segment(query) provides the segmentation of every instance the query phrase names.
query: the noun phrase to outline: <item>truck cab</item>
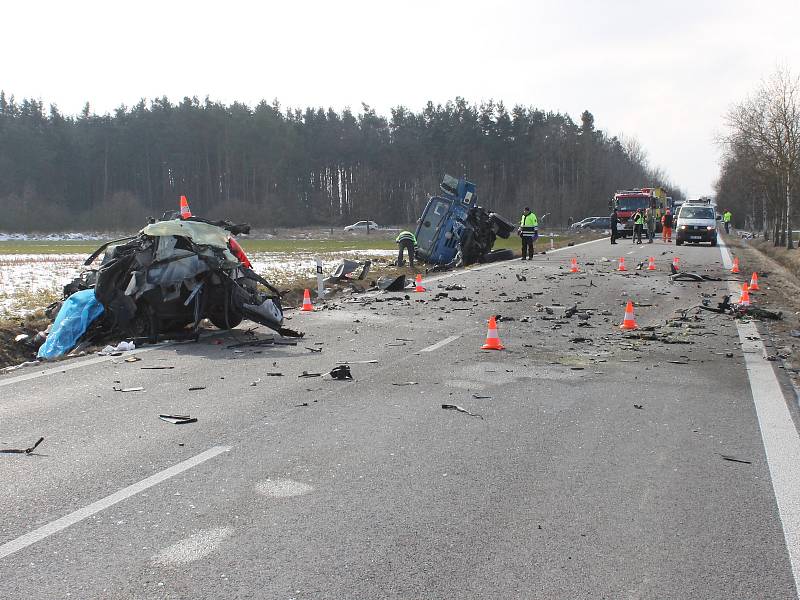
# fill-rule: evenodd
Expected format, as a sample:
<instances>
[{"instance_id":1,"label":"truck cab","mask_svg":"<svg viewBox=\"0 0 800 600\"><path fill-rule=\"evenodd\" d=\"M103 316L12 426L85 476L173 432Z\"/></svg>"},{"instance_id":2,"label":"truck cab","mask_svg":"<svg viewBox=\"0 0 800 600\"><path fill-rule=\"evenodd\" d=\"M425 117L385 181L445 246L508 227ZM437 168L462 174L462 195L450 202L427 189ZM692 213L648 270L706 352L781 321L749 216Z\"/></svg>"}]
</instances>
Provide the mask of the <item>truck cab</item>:
<instances>
[{"instance_id":1,"label":"truck cab","mask_svg":"<svg viewBox=\"0 0 800 600\"><path fill-rule=\"evenodd\" d=\"M497 237L508 238L515 229L514 225L494 213L486 211L477 204L478 200L475 184L464 179L445 175L440 185L441 194L430 198L419 220L415 234L417 241L416 256L428 264L445 265L455 262L459 253L464 264L482 262L490 252Z\"/></svg>"}]
</instances>

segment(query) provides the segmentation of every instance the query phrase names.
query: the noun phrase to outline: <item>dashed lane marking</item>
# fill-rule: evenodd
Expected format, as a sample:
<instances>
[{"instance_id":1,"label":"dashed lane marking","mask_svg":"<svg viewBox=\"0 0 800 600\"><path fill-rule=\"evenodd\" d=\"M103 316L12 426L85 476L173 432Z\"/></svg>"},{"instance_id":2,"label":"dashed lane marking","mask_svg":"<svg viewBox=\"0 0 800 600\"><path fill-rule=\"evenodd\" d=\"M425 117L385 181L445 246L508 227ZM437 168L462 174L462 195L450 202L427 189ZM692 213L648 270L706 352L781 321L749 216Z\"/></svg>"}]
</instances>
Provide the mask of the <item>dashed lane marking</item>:
<instances>
[{"instance_id":1,"label":"dashed lane marking","mask_svg":"<svg viewBox=\"0 0 800 600\"><path fill-rule=\"evenodd\" d=\"M217 549L222 542L233 534L233 528L223 527L200 531L163 549L152 559L155 565L168 567L173 566L180 566L189 564L207 556Z\"/></svg>"},{"instance_id":2,"label":"dashed lane marking","mask_svg":"<svg viewBox=\"0 0 800 600\"><path fill-rule=\"evenodd\" d=\"M0 560L65 529L101 511L127 499L143 491L230 450L229 446L215 446L195 456L170 467L101 499L19 537L0 546Z\"/></svg>"},{"instance_id":3,"label":"dashed lane marking","mask_svg":"<svg viewBox=\"0 0 800 600\"><path fill-rule=\"evenodd\" d=\"M460 338L460 335L453 335L442 340L421 350L420 352L431 352L436 350Z\"/></svg>"}]
</instances>

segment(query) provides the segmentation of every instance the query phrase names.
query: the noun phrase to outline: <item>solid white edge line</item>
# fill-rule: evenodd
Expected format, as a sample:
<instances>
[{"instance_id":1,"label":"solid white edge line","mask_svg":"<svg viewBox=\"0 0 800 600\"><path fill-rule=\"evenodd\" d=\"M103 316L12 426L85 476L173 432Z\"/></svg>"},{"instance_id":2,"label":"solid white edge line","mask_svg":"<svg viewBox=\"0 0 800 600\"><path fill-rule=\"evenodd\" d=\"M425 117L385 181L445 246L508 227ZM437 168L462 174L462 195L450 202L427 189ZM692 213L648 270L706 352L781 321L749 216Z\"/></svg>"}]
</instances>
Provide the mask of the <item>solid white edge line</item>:
<instances>
[{"instance_id":1,"label":"solid white edge line","mask_svg":"<svg viewBox=\"0 0 800 600\"><path fill-rule=\"evenodd\" d=\"M431 352L436 350L460 338L460 335L453 335L442 340L419 351L422 352Z\"/></svg>"},{"instance_id":2,"label":"solid white edge line","mask_svg":"<svg viewBox=\"0 0 800 600\"><path fill-rule=\"evenodd\" d=\"M754 323L742 323L737 320L736 324L744 357L747 374L759 424L777 506L792 570L796 593L800 596L800 497L800 437L788 408L785 397L770 362L765 360L766 352L760 336ZM730 253L720 236L719 243L724 268L730 269L732 265ZM734 295L740 291L736 282L729 281L728 288Z\"/></svg>"},{"instance_id":3,"label":"solid white edge line","mask_svg":"<svg viewBox=\"0 0 800 600\"><path fill-rule=\"evenodd\" d=\"M99 512L200 464L223 453L228 452L231 448L227 446L215 446L195 456L170 467L127 487L21 536L0 546L0 560L35 543L63 530Z\"/></svg>"}]
</instances>

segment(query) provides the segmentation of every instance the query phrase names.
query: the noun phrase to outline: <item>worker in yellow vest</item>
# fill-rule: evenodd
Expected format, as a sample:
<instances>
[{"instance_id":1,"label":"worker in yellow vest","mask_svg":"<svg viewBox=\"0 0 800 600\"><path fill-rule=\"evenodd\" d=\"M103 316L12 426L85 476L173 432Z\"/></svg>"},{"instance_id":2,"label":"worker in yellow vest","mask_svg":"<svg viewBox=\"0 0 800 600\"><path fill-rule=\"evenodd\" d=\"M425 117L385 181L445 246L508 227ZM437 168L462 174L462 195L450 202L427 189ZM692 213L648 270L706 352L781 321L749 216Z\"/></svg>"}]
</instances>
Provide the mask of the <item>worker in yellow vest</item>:
<instances>
[{"instance_id":1,"label":"worker in yellow vest","mask_svg":"<svg viewBox=\"0 0 800 600\"><path fill-rule=\"evenodd\" d=\"M723 214L723 221L725 228L726 234L730 234L730 225L732 217L732 213L728 210L726 210Z\"/></svg>"},{"instance_id":2,"label":"worker in yellow vest","mask_svg":"<svg viewBox=\"0 0 800 600\"><path fill-rule=\"evenodd\" d=\"M522 260L532 260L535 253L535 242L538 237L538 219L536 215L532 213L529 207L524 207L523 212L518 231L522 241Z\"/></svg>"}]
</instances>

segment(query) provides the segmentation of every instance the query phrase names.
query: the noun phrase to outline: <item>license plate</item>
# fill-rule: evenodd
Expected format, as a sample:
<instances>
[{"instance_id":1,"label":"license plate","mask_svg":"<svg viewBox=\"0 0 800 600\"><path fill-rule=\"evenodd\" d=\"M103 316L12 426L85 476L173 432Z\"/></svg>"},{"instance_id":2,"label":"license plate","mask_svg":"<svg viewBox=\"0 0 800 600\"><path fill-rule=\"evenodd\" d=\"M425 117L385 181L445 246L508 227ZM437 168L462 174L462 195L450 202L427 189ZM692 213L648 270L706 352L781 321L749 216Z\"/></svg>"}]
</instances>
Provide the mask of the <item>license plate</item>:
<instances>
[{"instance_id":1,"label":"license plate","mask_svg":"<svg viewBox=\"0 0 800 600\"><path fill-rule=\"evenodd\" d=\"M701 240L702 238L702 236L690 236L690 239L695 240Z\"/></svg>"}]
</instances>

